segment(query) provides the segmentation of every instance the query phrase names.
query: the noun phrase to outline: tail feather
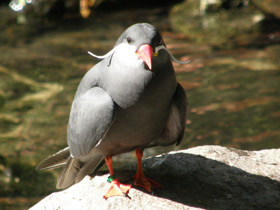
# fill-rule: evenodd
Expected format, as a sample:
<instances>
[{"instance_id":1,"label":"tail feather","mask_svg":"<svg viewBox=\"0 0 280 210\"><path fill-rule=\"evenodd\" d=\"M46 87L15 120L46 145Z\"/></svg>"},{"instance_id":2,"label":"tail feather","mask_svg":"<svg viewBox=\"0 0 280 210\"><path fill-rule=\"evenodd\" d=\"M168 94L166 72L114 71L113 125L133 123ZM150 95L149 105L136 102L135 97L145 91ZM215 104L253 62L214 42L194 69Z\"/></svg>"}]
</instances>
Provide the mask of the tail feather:
<instances>
[{"instance_id":1,"label":"tail feather","mask_svg":"<svg viewBox=\"0 0 280 210\"><path fill-rule=\"evenodd\" d=\"M42 170L51 169L63 166L66 164L68 157L69 159L70 154L69 147L64 148L66 149L61 150L53 155L51 156L50 156L41 162L36 168L38 170Z\"/></svg>"},{"instance_id":2,"label":"tail feather","mask_svg":"<svg viewBox=\"0 0 280 210\"><path fill-rule=\"evenodd\" d=\"M74 157L71 157L70 154L69 147L67 147L42 161L36 168L38 170L42 170L51 169L59 167L64 166L64 167L58 177L57 183L56 187L59 189L63 189L68 187L74 183L74 182L78 182L82 180L86 175L92 175L94 176L98 170L104 163L104 155L103 155L99 153L95 154L96 153L92 153L88 159L83 161L78 158Z\"/></svg>"},{"instance_id":3,"label":"tail feather","mask_svg":"<svg viewBox=\"0 0 280 210\"><path fill-rule=\"evenodd\" d=\"M94 154L94 157L91 158L90 161L87 162L83 165L82 166L77 175L75 181L76 183L80 181L87 175L91 174L92 176L96 175L94 173L104 164L103 159L104 161L104 155L100 154Z\"/></svg>"},{"instance_id":4,"label":"tail feather","mask_svg":"<svg viewBox=\"0 0 280 210\"><path fill-rule=\"evenodd\" d=\"M80 162L79 160L75 158L69 157L65 166L61 172L58 177L56 188L59 189L63 189L68 187L73 184L74 180L75 180L78 173L80 169Z\"/></svg>"}]
</instances>

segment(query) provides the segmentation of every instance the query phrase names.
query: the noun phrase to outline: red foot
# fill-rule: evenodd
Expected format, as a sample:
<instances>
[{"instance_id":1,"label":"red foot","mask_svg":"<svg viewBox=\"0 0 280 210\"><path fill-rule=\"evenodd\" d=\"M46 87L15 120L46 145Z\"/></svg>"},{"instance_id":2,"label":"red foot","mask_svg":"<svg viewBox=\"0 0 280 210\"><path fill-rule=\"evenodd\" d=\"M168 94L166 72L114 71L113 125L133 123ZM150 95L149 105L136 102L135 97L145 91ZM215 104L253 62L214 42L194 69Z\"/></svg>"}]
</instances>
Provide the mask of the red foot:
<instances>
[{"instance_id":1,"label":"red foot","mask_svg":"<svg viewBox=\"0 0 280 210\"><path fill-rule=\"evenodd\" d=\"M155 181L150 178L144 176L144 175L139 177L138 178L136 173L133 177L134 179L135 177L135 179L133 184L137 186L141 187L145 189L149 192L153 191L151 190L153 189L157 189L162 187L162 185Z\"/></svg>"},{"instance_id":2,"label":"red foot","mask_svg":"<svg viewBox=\"0 0 280 210\"><path fill-rule=\"evenodd\" d=\"M131 189L131 185L129 185L121 184L119 179L114 179L111 183L111 185L108 191L105 195L104 198L106 199L113 196L121 196L130 197L127 195L130 189Z\"/></svg>"}]
</instances>

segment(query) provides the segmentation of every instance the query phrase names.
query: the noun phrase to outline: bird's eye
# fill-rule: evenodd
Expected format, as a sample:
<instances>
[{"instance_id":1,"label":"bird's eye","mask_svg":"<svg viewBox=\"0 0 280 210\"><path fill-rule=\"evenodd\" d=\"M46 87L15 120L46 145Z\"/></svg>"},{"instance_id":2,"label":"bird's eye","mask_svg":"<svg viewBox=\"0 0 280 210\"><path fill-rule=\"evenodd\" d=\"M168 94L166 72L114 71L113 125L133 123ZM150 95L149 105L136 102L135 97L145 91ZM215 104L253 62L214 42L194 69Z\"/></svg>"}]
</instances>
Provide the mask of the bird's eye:
<instances>
[{"instance_id":1,"label":"bird's eye","mask_svg":"<svg viewBox=\"0 0 280 210\"><path fill-rule=\"evenodd\" d=\"M127 37L127 42L130 43L132 42L132 38L131 37Z\"/></svg>"}]
</instances>

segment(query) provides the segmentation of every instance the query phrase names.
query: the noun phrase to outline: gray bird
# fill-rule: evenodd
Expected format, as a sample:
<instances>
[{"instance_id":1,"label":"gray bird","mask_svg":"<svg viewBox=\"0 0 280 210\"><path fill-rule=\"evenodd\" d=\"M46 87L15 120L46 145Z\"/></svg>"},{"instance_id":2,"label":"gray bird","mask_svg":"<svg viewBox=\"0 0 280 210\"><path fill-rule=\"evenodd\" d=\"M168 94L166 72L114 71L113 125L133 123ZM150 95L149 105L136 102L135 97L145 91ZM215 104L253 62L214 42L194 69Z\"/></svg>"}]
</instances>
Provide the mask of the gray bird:
<instances>
[{"instance_id":1,"label":"gray bird","mask_svg":"<svg viewBox=\"0 0 280 210\"><path fill-rule=\"evenodd\" d=\"M160 187L158 183L144 176L142 171L141 162L144 149L153 146L167 146L173 144L179 144L184 134L187 111L187 98L184 90L176 79L171 59L179 63L188 63L176 60L168 51L159 32L152 25L145 23L133 25L123 32L110 52L103 56L97 56L89 52L92 56L103 59L88 71L82 79L78 87L71 109L67 132L67 139L68 147L42 161L37 167L38 171L63 166L57 182L57 188L62 189L80 181L87 175L97 171L105 161L109 169L111 186L104 198L116 195L127 195L131 186L121 184L119 179L115 179L112 164L112 156L128 152L136 149L136 153L138 165L134 185L142 186L148 191Z\"/></svg>"}]
</instances>

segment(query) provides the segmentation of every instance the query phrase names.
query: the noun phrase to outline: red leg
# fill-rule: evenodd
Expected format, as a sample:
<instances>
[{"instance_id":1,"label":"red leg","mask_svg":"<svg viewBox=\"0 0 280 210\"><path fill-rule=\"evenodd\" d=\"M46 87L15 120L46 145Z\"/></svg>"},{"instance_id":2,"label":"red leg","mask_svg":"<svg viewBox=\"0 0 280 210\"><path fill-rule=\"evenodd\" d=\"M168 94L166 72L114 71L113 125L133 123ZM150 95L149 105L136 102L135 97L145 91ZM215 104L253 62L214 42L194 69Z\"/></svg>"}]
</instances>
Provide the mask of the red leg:
<instances>
[{"instance_id":1,"label":"red leg","mask_svg":"<svg viewBox=\"0 0 280 210\"><path fill-rule=\"evenodd\" d=\"M109 170L110 176L113 176L114 174L113 168L112 165L113 163L112 156L106 156L105 159L105 161Z\"/></svg>"},{"instance_id":2,"label":"red leg","mask_svg":"<svg viewBox=\"0 0 280 210\"><path fill-rule=\"evenodd\" d=\"M161 184L160 184L153 180L144 176L142 168L142 163L143 151L140 149L136 149L137 165L137 172L134 176L133 178L135 179L134 181L134 185L139 186L145 189L149 192L151 192L151 189L154 189L161 188Z\"/></svg>"},{"instance_id":3,"label":"red leg","mask_svg":"<svg viewBox=\"0 0 280 210\"><path fill-rule=\"evenodd\" d=\"M113 170L112 163L113 163L112 158L111 156L106 156L105 159L105 161L108 167L110 175L110 178L114 180L111 181L110 183L111 185L109 189L105 195L104 198L106 199L113 196L123 196L128 197L128 193L132 186L128 185L121 184L119 179L113 179L114 172Z\"/></svg>"}]
</instances>

